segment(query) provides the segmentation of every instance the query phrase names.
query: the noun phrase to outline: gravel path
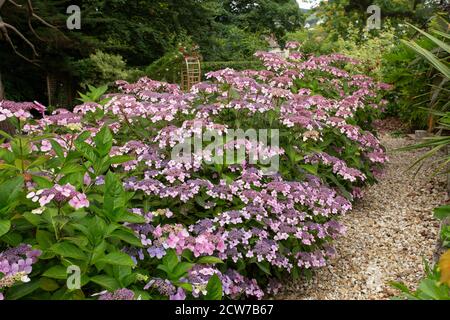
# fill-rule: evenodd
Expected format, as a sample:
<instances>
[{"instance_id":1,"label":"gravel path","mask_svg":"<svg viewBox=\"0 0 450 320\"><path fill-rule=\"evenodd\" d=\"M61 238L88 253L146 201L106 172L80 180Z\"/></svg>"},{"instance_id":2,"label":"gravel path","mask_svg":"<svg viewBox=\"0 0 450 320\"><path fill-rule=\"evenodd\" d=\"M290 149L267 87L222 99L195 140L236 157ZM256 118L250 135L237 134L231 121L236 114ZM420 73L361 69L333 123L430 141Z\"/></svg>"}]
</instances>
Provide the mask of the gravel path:
<instances>
[{"instance_id":1,"label":"gravel path","mask_svg":"<svg viewBox=\"0 0 450 320\"><path fill-rule=\"evenodd\" d=\"M366 189L364 198L356 204L353 211L340 220L347 228L347 235L335 242L339 256L327 267L317 270L310 281L302 280L292 284L286 284L284 292L275 298L280 299L342 299L346 300L361 299L388 299L399 293L388 285L388 281L401 281L413 289L424 274L422 259L432 260L439 231L439 223L432 216L433 209L446 201L445 176L439 176L431 179L432 168L422 169L415 178L413 171L404 172L409 166L422 152L418 151L408 152L391 152L396 149L411 143L411 139L394 137L384 133L380 139L389 152L390 162L386 168L385 174L379 183Z\"/></svg>"}]
</instances>

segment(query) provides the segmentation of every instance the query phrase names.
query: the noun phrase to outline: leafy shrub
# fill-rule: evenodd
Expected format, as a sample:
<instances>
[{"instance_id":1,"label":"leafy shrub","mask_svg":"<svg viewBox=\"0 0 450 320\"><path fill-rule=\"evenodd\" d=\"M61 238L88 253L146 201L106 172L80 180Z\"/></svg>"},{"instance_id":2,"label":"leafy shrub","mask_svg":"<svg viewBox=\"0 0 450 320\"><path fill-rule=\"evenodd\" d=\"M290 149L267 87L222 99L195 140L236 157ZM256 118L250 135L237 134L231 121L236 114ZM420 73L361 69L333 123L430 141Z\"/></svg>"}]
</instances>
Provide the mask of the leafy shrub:
<instances>
[{"instance_id":1,"label":"leafy shrub","mask_svg":"<svg viewBox=\"0 0 450 320\"><path fill-rule=\"evenodd\" d=\"M449 84L448 59L448 45L446 41L448 37L448 21L438 16L430 23L430 34L411 25L411 29L419 32L416 40L402 40L404 45L395 48L385 56L385 80L391 83L395 83L397 95L398 113L403 120L410 123L411 127L420 129L427 128L433 130L435 119L432 111L447 111L449 106L448 97Z\"/></svg>"},{"instance_id":2,"label":"leafy shrub","mask_svg":"<svg viewBox=\"0 0 450 320\"><path fill-rule=\"evenodd\" d=\"M163 81L171 83L181 83L181 70L182 64L184 60L184 56L178 49L174 49L167 52L160 58L147 67L144 72L146 76L156 80Z\"/></svg>"},{"instance_id":3,"label":"leafy shrub","mask_svg":"<svg viewBox=\"0 0 450 320\"><path fill-rule=\"evenodd\" d=\"M386 53L383 59L385 62L383 67L386 81L395 85L395 89L391 98L393 105L390 111L391 114L398 115L401 120L413 128L420 129L426 128L427 124L427 111L418 107L420 103L420 97L426 96L427 89L424 84L426 83L429 75L429 66L425 63L416 59L416 55L404 45L400 44L390 52Z\"/></svg>"},{"instance_id":4,"label":"leafy shrub","mask_svg":"<svg viewBox=\"0 0 450 320\"><path fill-rule=\"evenodd\" d=\"M205 46L207 46L207 50L202 51L205 61L243 61L250 60L255 52L261 50L267 50L268 44L261 34L251 33L244 29L234 26L227 26L217 31L214 37L209 38Z\"/></svg>"},{"instance_id":5,"label":"leafy shrub","mask_svg":"<svg viewBox=\"0 0 450 320\"><path fill-rule=\"evenodd\" d=\"M354 66L354 72L364 73L382 82L384 78L383 67L383 57L386 53L391 51L399 42L398 33L394 28L385 24L384 28L376 34L370 31L364 30L361 35L351 24L349 27L350 35L346 38L339 37L336 43L336 51L348 56L359 60L361 64Z\"/></svg>"},{"instance_id":6,"label":"leafy shrub","mask_svg":"<svg viewBox=\"0 0 450 320\"><path fill-rule=\"evenodd\" d=\"M338 216L350 210L352 200L361 196L360 189L365 183L373 183L386 156L376 137L361 127L370 128L371 119L377 115L382 98L380 90L388 87L362 75L351 75L341 68L354 60L341 55L302 58L302 53L293 51L288 59L260 51L258 55L266 69L237 71L229 69L208 73L210 81L198 84L188 93L183 93L178 86L143 78L133 84L118 80L119 93L106 95L102 103L86 102L72 111L57 110L48 116L39 104L3 102L0 107L0 118L12 118L22 134L3 143L0 154L0 222L1 265L26 264L23 272L8 268L3 273L0 287L7 299L28 298L91 298L93 294L107 290L100 299L161 299L262 297L265 292L276 292L278 286L275 280L289 275L296 278L314 268L323 266L334 251L330 243L345 230L337 220ZM268 172L266 162L254 163L246 156L224 160L206 141L186 159L177 160L172 157L174 145L191 146L203 132L217 137L216 145L232 151L243 149L257 154L264 159L279 160L279 172ZM279 130L279 146L243 139L224 141L223 133L231 129L267 129L271 138ZM67 266L79 266L81 273L80 289L71 290L66 285ZM43 119L32 119L30 109L39 109ZM213 164L209 160L212 156L223 160ZM287 43L292 50L299 45Z\"/></svg>"},{"instance_id":7,"label":"leafy shrub","mask_svg":"<svg viewBox=\"0 0 450 320\"><path fill-rule=\"evenodd\" d=\"M183 33L171 38L169 42L170 43L164 55L155 61L145 69L144 74L149 77L156 80L172 83L181 83L181 71L184 61L184 56L195 56L201 58L198 45L193 42L192 38Z\"/></svg>"},{"instance_id":8,"label":"leafy shrub","mask_svg":"<svg viewBox=\"0 0 450 320\"><path fill-rule=\"evenodd\" d=\"M83 299L106 289L112 293L100 294L100 299L118 298L143 299L165 297L180 298L181 292L173 284L192 290L191 284L177 282L195 264L181 260L169 248L164 258L153 265L149 262L139 267L128 254L120 250L128 245L141 249L146 240L138 238L130 228L130 224L138 226L146 221L145 217L135 213L129 208L133 194L124 189L120 177L124 173L113 173L110 169L114 166L133 159L128 156L112 156L113 136L108 126L90 129L97 133L92 138L89 130L79 134L81 116L77 117L65 110L57 110L50 116L44 116L37 126L26 124L26 119L31 118L30 109L45 110L39 104L2 102L2 111L13 112L19 131L33 132L42 125L40 134L13 136L3 133L10 141L0 149L1 164L0 185L0 227L1 247L12 246L17 248L8 249L0 253L0 289L7 289L6 299L30 298L49 299ZM80 288L67 288L68 269L74 266L81 271ZM167 280L147 281L150 271L154 275L159 273ZM203 261L213 264L220 260L204 257ZM143 291L146 286L151 290Z\"/></svg>"},{"instance_id":9,"label":"leafy shrub","mask_svg":"<svg viewBox=\"0 0 450 320\"><path fill-rule=\"evenodd\" d=\"M336 52L335 47L335 41L331 40L328 33L319 25L312 29L305 28L294 32L288 33L285 37L287 41L294 41L298 42L302 44L302 52L309 54L330 54Z\"/></svg>"},{"instance_id":10,"label":"leafy shrub","mask_svg":"<svg viewBox=\"0 0 450 320\"><path fill-rule=\"evenodd\" d=\"M139 73L139 70L132 70L127 67L126 63L121 56L107 53L98 50L87 58L71 63L76 77L83 80L80 83L80 87L85 88L89 85L98 86L112 83L117 79L126 79L131 80L136 78Z\"/></svg>"}]
</instances>

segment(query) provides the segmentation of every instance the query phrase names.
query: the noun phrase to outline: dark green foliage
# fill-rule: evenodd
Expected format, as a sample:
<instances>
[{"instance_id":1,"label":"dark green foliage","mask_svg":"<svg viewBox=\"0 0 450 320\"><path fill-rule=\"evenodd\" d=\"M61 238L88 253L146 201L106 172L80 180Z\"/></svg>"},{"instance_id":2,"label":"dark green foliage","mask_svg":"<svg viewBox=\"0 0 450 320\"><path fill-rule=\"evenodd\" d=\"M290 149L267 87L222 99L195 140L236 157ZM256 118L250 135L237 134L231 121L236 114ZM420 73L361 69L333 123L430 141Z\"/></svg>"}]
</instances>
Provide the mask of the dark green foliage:
<instances>
[{"instance_id":1,"label":"dark green foliage","mask_svg":"<svg viewBox=\"0 0 450 320\"><path fill-rule=\"evenodd\" d=\"M435 120L430 110L439 111L448 111L449 105L448 93L450 89L450 83L447 77L440 71L427 59L417 52L412 50L412 48L418 48L419 52L428 52L437 59L440 59L444 67L447 66L448 71L448 61L449 53L439 46L429 38L419 33L415 37L415 41L405 41L384 57L384 72L386 81L394 84L396 88L395 95L391 97L391 101L395 101L396 105L396 113L414 129L418 129L433 128ZM439 41L448 42L448 24L445 19L438 16L430 22L430 35Z\"/></svg>"},{"instance_id":2,"label":"dark green foliage","mask_svg":"<svg viewBox=\"0 0 450 320\"><path fill-rule=\"evenodd\" d=\"M25 35L35 46L38 53L38 69L19 57L0 39L0 70L4 75L7 98L17 100L31 100L38 99L46 103L45 75L49 72L67 72L73 76L75 81L82 84L102 85L118 78L136 78L136 68L142 69L162 57L162 68L166 65L166 55L177 49L179 35L185 35L191 42L199 45L201 53L205 60L216 61L239 60L248 60L256 50L266 49L265 35L275 34L280 40L286 31L291 31L300 26L301 14L295 0L274 0L240 1L235 6L233 1L225 0L140 0L134 1L112 0L108 1L98 0L75 1L71 0L32 0L33 6L37 14L60 30L50 28L34 19L33 24L36 34L29 29L26 11L7 2L1 9L1 15L4 21L13 25ZM81 9L81 30L67 30L66 21L69 16L66 12L69 5L78 5ZM102 52L115 61L114 67L106 72L91 57L97 52ZM31 49L22 39L14 35L13 39L19 51L28 57L33 56ZM22 71L19 79L16 72L10 74L9 64ZM152 67L149 73L156 74L161 72ZM17 0L17 3L25 5L26 0Z\"/></svg>"},{"instance_id":3,"label":"dark green foliage","mask_svg":"<svg viewBox=\"0 0 450 320\"><path fill-rule=\"evenodd\" d=\"M267 42L264 38L264 34L262 31L255 33L249 32L235 25L223 25L217 31L214 36L210 39L206 50L202 50L202 55L206 61L228 61L247 60L251 59L254 53L259 50L266 50L268 46Z\"/></svg>"},{"instance_id":4,"label":"dark green foliage","mask_svg":"<svg viewBox=\"0 0 450 320\"><path fill-rule=\"evenodd\" d=\"M395 110L392 110L393 113L399 115L401 119L407 123L412 127L418 129L425 129L427 125L427 111L418 107L429 89L426 85L427 80L433 71L426 62L417 58L413 51L406 48L406 46L400 45L391 52L385 56L385 80L390 83L394 83L396 88L391 100L395 102ZM422 44L425 45L426 41Z\"/></svg>"},{"instance_id":5,"label":"dark green foliage","mask_svg":"<svg viewBox=\"0 0 450 320\"><path fill-rule=\"evenodd\" d=\"M89 85L100 86L100 85L111 84L115 80L119 79L132 81L136 79L140 73L138 69L130 69L120 55L116 55L105 53L101 51L96 51L95 53L90 55L89 58L78 60L71 65L71 69L73 70L74 76L81 80L79 83L81 87L85 88Z\"/></svg>"},{"instance_id":6,"label":"dark green foliage","mask_svg":"<svg viewBox=\"0 0 450 320\"><path fill-rule=\"evenodd\" d=\"M154 62L149 66L145 69L144 73L152 79L172 83L179 83L181 78L181 68L183 59L183 55L178 51L172 50Z\"/></svg>"},{"instance_id":7,"label":"dark green foliage","mask_svg":"<svg viewBox=\"0 0 450 320\"><path fill-rule=\"evenodd\" d=\"M288 0L243 0L239 1L229 0L223 0L223 6L226 13L221 19L232 23L241 29L258 34L274 34L280 41L286 32L293 31L299 27L303 20L296 1Z\"/></svg>"},{"instance_id":8,"label":"dark green foliage","mask_svg":"<svg viewBox=\"0 0 450 320\"><path fill-rule=\"evenodd\" d=\"M425 24L434 15L436 11L440 9L440 5L436 1L414 0L400 0L396 1L388 0L334 0L332 1L322 2L317 11L318 16L324 20L324 25L325 29L336 36L339 35L344 36L348 34L347 26L351 23L361 29L365 27L367 19L371 14L367 14L367 8L372 5L377 5L380 7L383 19L385 20L395 21L399 24L409 21L421 25Z\"/></svg>"}]
</instances>

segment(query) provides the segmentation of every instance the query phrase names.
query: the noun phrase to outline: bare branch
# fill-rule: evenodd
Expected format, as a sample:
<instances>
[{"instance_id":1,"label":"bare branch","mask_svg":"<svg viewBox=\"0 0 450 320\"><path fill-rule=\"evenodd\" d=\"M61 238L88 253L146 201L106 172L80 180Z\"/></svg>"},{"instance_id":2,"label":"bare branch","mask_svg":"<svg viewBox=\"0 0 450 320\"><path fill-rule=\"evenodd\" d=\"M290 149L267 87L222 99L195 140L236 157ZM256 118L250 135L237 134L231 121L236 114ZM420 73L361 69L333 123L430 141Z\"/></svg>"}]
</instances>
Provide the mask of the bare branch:
<instances>
[{"instance_id":1,"label":"bare branch","mask_svg":"<svg viewBox=\"0 0 450 320\"><path fill-rule=\"evenodd\" d=\"M38 56L36 49L33 43L24 36L18 29L11 25L4 22L3 21L0 16L0 28L4 28L4 29L8 28L12 30L25 42L30 46L33 51L34 56Z\"/></svg>"},{"instance_id":2,"label":"bare branch","mask_svg":"<svg viewBox=\"0 0 450 320\"><path fill-rule=\"evenodd\" d=\"M23 59L33 64L37 64L36 63L35 61L30 59L19 52L16 48L12 40L9 36L7 28L6 28L4 23L2 24L0 24L0 30L2 33L6 41L7 42L9 43L16 55L17 55Z\"/></svg>"},{"instance_id":3,"label":"bare branch","mask_svg":"<svg viewBox=\"0 0 450 320\"><path fill-rule=\"evenodd\" d=\"M36 38L43 42L46 40L42 38L41 38L34 29L31 22L31 18L29 17L28 21L28 25L31 32L33 33Z\"/></svg>"},{"instance_id":4,"label":"bare branch","mask_svg":"<svg viewBox=\"0 0 450 320\"><path fill-rule=\"evenodd\" d=\"M12 0L8 0L8 2L12 3L14 6L19 7L20 7L21 9L22 5L18 4Z\"/></svg>"},{"instance_id":5,"label":"bare branch","mask_svg":"<svg viewBox=\"0 0 450 320\"><path fill-rule=\"evenodd\" d=\"M27 8L29 16L28 23L30 29L37 38L42 41L46 41L40 37L35 31L32 25L32 18L34 18L46 26L57 31L61 33L65 39L68 39L57 27L49 23L42 18L34 12L34 8L32 4L31 0L27 0ZM13 0L9 0L7 1L11 1Z\"/></svg>"},{"instance_id":6,"label":"bare branch","mask_svg":"<svg viewBox=\"0 0 450 320\"><path fill-rule=\"evenodd\" d=\"M9 43L16 55L29 62L37 65L35 58L38 54L34 45L28 38L15 27L10 24L4 22L0 14L0 35L3 35L4 39ZM42 41L47 41L39 36L33 27L32 23L32 19L34 18L44 25L50 28L58 31L62 34L65 39L68 39L57 27L49 23L42 18L34 12L34 8L31 0L27 0L26 8L28 15L28 25L30 30L34 35L38 39ZM8 32L8 29L11 30L18 36L32 49L33 53L33 58L30 59L18 51L15 45ZM6 3L10 3L16 7L23 8L23 5L18 4L13 0L0 0L0 10Z\"/></svg>"},{"instance_id":7,"label":"bare branch","mask_svg":"<svg viewBox=\"0 0 450 320\"><path fill-rule=\"evenodd\" d=\"M44 39L39 36L33 27L32 23L33 13L34 15L34 10L30 1L27 2L28 14L28 25L30 30L35 36L35 37L41 41L45 41ZM8 0L10 1L12 0Z\"/></svg>"}]
</instances>

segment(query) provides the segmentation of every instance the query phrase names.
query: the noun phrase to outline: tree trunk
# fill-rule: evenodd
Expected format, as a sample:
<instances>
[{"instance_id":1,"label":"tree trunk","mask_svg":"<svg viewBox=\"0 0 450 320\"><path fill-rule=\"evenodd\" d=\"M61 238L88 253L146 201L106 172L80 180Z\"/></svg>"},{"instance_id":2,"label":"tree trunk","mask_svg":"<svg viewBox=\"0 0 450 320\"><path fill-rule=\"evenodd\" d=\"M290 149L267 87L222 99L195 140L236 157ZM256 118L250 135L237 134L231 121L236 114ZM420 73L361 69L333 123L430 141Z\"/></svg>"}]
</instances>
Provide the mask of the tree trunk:
<instances>
[{"instance_id":1,"label":"tree trunk","mask_svg":"<svg viewBox=\"0 0 450 320\"><path fill-rule=\"evenodd\" d=\"M5 99L5 95L4 88L2 80L2 75L0 70L0 101Z\"/></svg>"},{"instance_id":2,"label":"tree trunk","mask_svg":"<svg viewBox=\"0 0 450 320\"><path fill-rule=\"evenodd\" d=\"M4 131L11 135L14 135L15 131L15 128L8 120L0 121L0 130ZM1 71L0 72L0 102L5 99L4 84L3 86ZM2 134L1 136L0 134L0 138L3 138Z\"/></svg>"}]
</instances>

